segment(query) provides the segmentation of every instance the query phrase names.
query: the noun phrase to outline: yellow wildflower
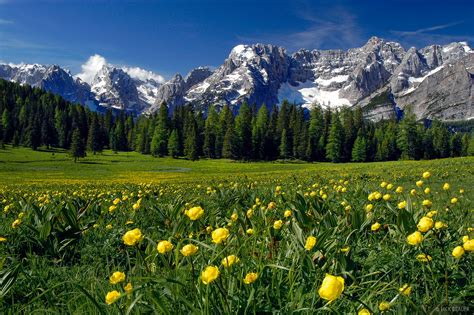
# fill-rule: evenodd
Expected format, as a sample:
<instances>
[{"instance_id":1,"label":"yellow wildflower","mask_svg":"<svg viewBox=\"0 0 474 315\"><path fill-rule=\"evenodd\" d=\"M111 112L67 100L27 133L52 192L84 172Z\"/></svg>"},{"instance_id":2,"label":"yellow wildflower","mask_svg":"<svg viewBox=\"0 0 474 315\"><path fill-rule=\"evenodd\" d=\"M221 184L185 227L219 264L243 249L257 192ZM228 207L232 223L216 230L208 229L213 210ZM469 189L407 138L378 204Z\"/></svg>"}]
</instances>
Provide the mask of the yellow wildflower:
<instances>
[{"instance_id":1,"label":"yellow wildflower","mask_svg":"<svg viewBox=\"0 0 474 315\"><path fill-rule=\"evenodd\" d=\"M126 275L122 272L116 271L118 272L115 272L110 276L109 280L111 284L116 284L125 281Z\"/></svg>"},{"instance_id":2,"label":"yellow wildflower","mask_svg":"<svg viewBox=\"0 0 474 315\"><path fill-rule=\"evenodd\" d=\"M258 279L258 274L253 272L249 273L248 272L243 280L244 283L246 284L250 284L254 282Z\"/></svg>"},{"instance_id":3,"label":"yellow wildflower","mask_svg":"<svg viewBox=\"0 0 474 315\"><path fill-rule=\"evenodd\" d=\"M107 293L105 300L108 305L112 304L119 299L121 295L118 291L114 290Z\"/></svg>"},{"instance_id":4,"label":"yellow wildflower","mask_svg":"<svg viewBox=\"0 0 474 315\"><path fill-rule=\"evenodd\" d=\"M217 279L220 273L218 268L215 266L207 266L203 272L202 270L201 277L201 281L206 285L210 284L212 282Z\"/></svg>"},{"instance_id":5,"label":"yellow wildflower","mask_svg":"<svg viewBox=\"0 0 474 315\"><path fill-rule=\"evenodd\" d=\"M123 238L124 244L131 246L133 246L139 242L143 237L142 233L141 233L140 229L136 228L135 229L128 231L124 234Z\"/></svg>"},{"instance_id":6,"label":"yellow wildflower","mask_svg":"<svg viewBox=\"0 0 474 315\"><path fill-rule=\"evenodd\" d=\"M459 259L463 256L465 252L463 247L461 246L457 246L453 249L452 254L452 256L457 259Z\"/></svg>"},{"instance_id":7,"label":"yellow wildflower","mask_svg":"<svg viewBox=\"0 0 474 315\"><path fill-rule=\"evenodd\" d=\"M225 241L226 241L229 236L229 232L228 229L224 228L219 228L213 231L211 236L214 243L219 244Z\"/></svg>"},{"instance_id":8,"label":"yellow wildflower","mask_svg":"<svg viewBox=\"0 0 474 315\"><path fill-rule=\"evenodd\" d=\"M328 274L327 273L318 291L320 297L331 302L338 298L342 293L344 289L344 280L343 278L339 276L335 276Z\"/></svg>"},{"instance_id":9,"label":"yellow wildflower","mask_svg":"<svg viewBox=\"0 0 474 315\"><path fill-rule=\"evenodd\" d=\"M222 259L221 264L226 268L228 268L232 266L232 265L237 263L241 261L240 260L236 255L230 255Z\"/></svg>"},{"instance_id":10,"label":"yellow wildflower","mask_svg":"<svg viewBox=\"0 0 474 315\"><path fill-rule=\"evenodd\" d=\"M316 237L312 236L309 236L306 240L305 245L305 249L308 251L312 250L314 246L315 246L317 241Z\"/></svg>"},{"instance_id":11,"label":"yellow wildflower","mask_svg":"<svg viewBox=\"0 0 474 315\"><path fill-rule=\"evenodd\" d=\"M198 219L204 214L204 210L199 206L195 207L193 207L188 210L185 211L185 213L190 219L194 221Z\"/></svg>"},{"instance_id":12,"label":"yellow wildflower","mask_svg":"<svg viewBox=\"0 0 474 315\"><path fill-rule=\"evenodd\" d=\"M157 246L157 249L159 253L164 254L172 250L174 246L173 245L172 243L166 240L162 240L164 241L160 241Z\"/></svg>"},{"instance_id":13,"label":"yellow wildflower","mask_svg":"<svg viewBox=\"0 0 474 315\"><path fill-rule=\"evenodd\" d=\"M432 219L428 217L422 217L417 225L418 230L423 233L428 231L429 230L433 227L434 223Z\"/></svg>"},{"instance_id":14,"label":"yellow wildflower","mask_svg":"<svg viewBox=\"0 0 474 315\"><path fill-rule=\"evenodd\" d=\"M409 235L408 235L407 239L407 243L414 246L418 245L423 241L423 237L421 233L419 231L415 231L415 232Z\"/></svg>"},{"instance_id":15,"label":"yellow wildflower","mask_svg":"<svg viewBox=\"0 0 474 315\"><path fill-rule=\"evenodd\" d=\"M192 244L188 244L184 246L183 246L181 250L179 251L181 252L183 256L191 256L197 253L197 252L199 248L196 246Z\"/></svg>"}]
</instances>

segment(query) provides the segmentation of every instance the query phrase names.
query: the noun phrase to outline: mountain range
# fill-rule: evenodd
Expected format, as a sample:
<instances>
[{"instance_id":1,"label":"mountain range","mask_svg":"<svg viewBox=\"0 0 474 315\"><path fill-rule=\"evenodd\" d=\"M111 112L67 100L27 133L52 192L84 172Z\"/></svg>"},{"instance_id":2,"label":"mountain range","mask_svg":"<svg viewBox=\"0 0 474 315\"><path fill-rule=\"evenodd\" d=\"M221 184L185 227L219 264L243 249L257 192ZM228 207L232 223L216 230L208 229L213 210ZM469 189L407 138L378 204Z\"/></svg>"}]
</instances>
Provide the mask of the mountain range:
<instances>
[{"instance_id":1,"label":"mountain range","mask_svg":"<svg viewBox=\"0 0 474 315\"><path fill-rule=\"evenodd\" d=\"M0 77L8 80L39 87L60 95L70 101L83 104L94 110L100 107L110 107L140 113L151 113L157 110L162 102L166 101L171 108L189 103L202 110L211 105L230 105L235 113L243 101L260 105L272 106L286 100L308 108L316 104L326 107L348 106L353 108L362 107L365 117L374 120L392 117L409 106L418 118L438 119L446 121L474 119L474 50L465 42L456 42L446 45L433 45L418 49L413 47L406 50L399 43L372 37L363 47L346 50L313 50L301 49L290 55L283 47L259 44L251 45L239 45L233 48L224 63L216 69L197 67L184 77L178 73L165 83L150 71L147 76L139 75L132 69L105 64L88 83L57 65L20 64L0 64Z\"/></svg>"}]
</instances>

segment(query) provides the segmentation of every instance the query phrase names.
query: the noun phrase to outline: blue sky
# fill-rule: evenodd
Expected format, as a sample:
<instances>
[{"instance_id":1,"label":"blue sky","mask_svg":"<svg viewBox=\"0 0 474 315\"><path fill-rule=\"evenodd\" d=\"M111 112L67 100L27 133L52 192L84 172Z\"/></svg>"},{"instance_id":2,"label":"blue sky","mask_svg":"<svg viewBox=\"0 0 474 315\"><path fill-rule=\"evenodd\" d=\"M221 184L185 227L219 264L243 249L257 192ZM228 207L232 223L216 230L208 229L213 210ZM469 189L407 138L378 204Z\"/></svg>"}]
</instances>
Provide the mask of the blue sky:
<instances>
[{"instance_id":1,"label":"blue sky","mask_svg":"<svg viewBox=\"0 0 474 315\"><path fill-rule=\"evenodd\" d=\"M178 72L183 74L200 65L219 66L234 46L241 43L248 44L259 42L283 45L290 53L302 47L310 49L349 48L363 45L372 35L401 42L406 49L411 46L422 47L432 43L443 44L455 41L467 41L472 46L474 42L474 1L427 1L415 0L385 1L381 0L371 1L308 1L298 0L288 1L272 0L239 1L225 0L215 1L167 0L163 1L79 0L0 0L0 61L16 63L34 63L57 64L70 69L73 74L81 72L81 67L91 55L99 54L115 65L140 67L157 73L167 78Z\"/></svg>"}]
</instances>

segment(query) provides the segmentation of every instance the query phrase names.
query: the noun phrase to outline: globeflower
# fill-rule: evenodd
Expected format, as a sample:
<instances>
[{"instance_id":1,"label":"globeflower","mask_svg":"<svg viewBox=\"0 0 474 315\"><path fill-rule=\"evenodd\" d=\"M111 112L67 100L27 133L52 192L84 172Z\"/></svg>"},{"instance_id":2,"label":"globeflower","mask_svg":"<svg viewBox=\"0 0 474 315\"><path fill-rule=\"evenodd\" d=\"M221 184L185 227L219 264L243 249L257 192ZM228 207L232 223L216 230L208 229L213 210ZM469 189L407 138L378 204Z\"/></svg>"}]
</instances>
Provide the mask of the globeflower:
<instances>
[{"instance_id":1,"label":"globeflower","mask_svg":"<svg viewBox=\"0 0 474 315\"><path fill-rule=\"evenodd\" d=\"M121 295L120 294L118 291L114 290L107 293L105 300L108 305L112 304L119 299Z\"/></svg>"},{"instance_id":2,"label":"globeflower","mask_svg":"<svg viewBox=\"0 0 474 315\"><path fill-rule=\"evenodd\" d=\"M164 241L160 241L157 246L157 249L159 253L164 254L172 250L174 246L173 245L172 243L166 240L162 240Z\"/></svg>"},{"instance_id":3,"label":"globeflower","mask_svg":"<svg viewBox=\"0 0 474 315\"><path fill-rule=\"evenodd\" d=\"M370 311L368 309L364 308L363 308L359 310L357 314L360 315L371 315Z\"/></svg>"},{"instance_id":4,"label":"globeflower","mask_svg":"<svg viewBox=\"0 0 474 315\"><path fill-rule=\"evenodd\" d=\"M379 310L381 311L385 311L389 309L390 307L390 302L386 301L382 301L379 305Z\"/></svg>"},{"instance_id":5,"label":"globeflower","mask_svg":"<svg viewBox=\"0 0 474 315\"><path fill-rule=\"evenodd\" d=\"M459 259L463 256L465 252L463 247L461 246L457 246L453 249L452 254L452 256L457 259Z\"/></svg>"},{"instance_id":6,"label":"globeflower","mask_svg":"<svg viewBox=\"0 0 474 315\"><path fill-rule=\"evenodd\" d=\"M277 206L275 202L274 203L273 201L269 203L267 207L268 210L272 210L276 208L276 206Z\"/></svg>"},{"instance_id":7,"label":"globeflower","mask_svg":"<svg viewBox=\"0 0 474 315\"><path fill-rule=\"evenodd\" d=\"M431 191L429 187L428 187L426 188L425 188L424 192L425 194L429 194Z\"/></svg>"},{"instance_id":8,"label":"globeflower","mask_svg":"<svg viewBox=\"0 0 474 315\"><path fill-rule=\"evenodd\" d=\"M225 241L226 241L229 236L229 232L228 229L224 228L219 228L215 230L214 230L211 235L213 243L219 244Z\"/></svg>"},{"instance_id":9,"label":"globeflower","mask_svg":"<svg viewBox=\"0 0 474 315\"><path fill-rule=\"evenodd\" d=\"M381 188L383 188L387 186L387 184L384 180L380 185Z\"/></svg>"},{"instance_id":10,"label":"globeflower","mask_svg":"<svg viewBox=\"0 0 474 315\"><path fill-rule=\"evenodd\" d=\"M452 198L450 202L452 203L450 204L455 204L459 201L458 200L455 196L454 198Z\"/></svg>"},{"instance_id":11,"label":"globeflower","mask_svg":"<svg viewBox=\"0 0 474 315\"><path fill-rule=\"evenodd\" d=\"M425 171L422 176L424 179L429 179L431 177L431 173L429 171Z\"/></svg>"},{"instance_id":12,"label":"globeflower","mask_svg":"<svg viewBox=\"0 0 474 315\"><path fill-rule=\"evenodd\" d=\"M423 241L423 237L421 233L419 231L415 231L415 232L409 235L408 235L407 239L407 243L410 245L414 246L418 245Z\"/></svg>"},{"instance_id":13,"label":"globeflower","mask_svg":"<svg viewBox=\"0 0 474 315\"><path fill-rule=\"evenodd\" d=\"M207 266L203 272L202 270L201 277L201 281L206 285L210 284L212 282L217 279L220 273L218 268L215 266Z\"/></svg>"},{"instance_id":14,"label":"globeflower","mask_svg":"<svg viewBox=\"0 0 474 315\"><path fill-rule=\"evenodd\" d=\"M255 231L251 228L250 228L246 230L246 232L248 235L252 235L254 232Z\"/></svg>"},{"instance_id":15,"label":"globeflower","mask_svg":"<svg viewBox=\"0 0 474 315\"><path fill-rule=\"evenodd\" d=\"M276 220L273 225L273 228L277 230L281 229L281 228L283 225L283 221L281 220Z\"/></svg>"},{"instance_id":16,"label":"globeflower","mask_svg":"<svg viewBox=\"0 0 474 315\"><path fill-rule=\"evenodd\" d=\"M114 205L118 205L116 204L120 203L121 199L120 201L120 198L116 198L113 202Z\"/></svg>"},{"instance_id":17,"label":"globeflower","mask_svg":"<svg viewBox=\"0 0 474 315\"><path fill-rule=\"evenodd\" d=\"M230 255L221 260L221 264L226 268L228 268L232 266L232 265L237 263L241 261L240 260L236 255Z\"/></svg>"},{"instance_id":18,"label":"globeflower","mask_svg":"<svg viewBox=\"0 0 474 315\"><path fill-rule=\"evenodd\" d=\"M312 250L314 246L315 246L317 241L316 237L312 236L309 236L306 240L305 245L305 249L308 251Z\"/></svg>"},{"instance_id":19,"label":"globeflower","mask_svg":"<svg viewBox=\"0 0 474 315\"><path fill-rule=\"evenodd\" d=\"M432 260L432 257L429 255L422 253L423 254L418 254L416 258L419 262L428 262Z\"/></svg>"},{"instance_id":20,"label":"globeflower","mask_svg":"<svg viewBox=\"0 0 474 315\"><path fill-rule=\"evenodd\" d=\"M373 207L373 204L367 204L366 207L365 206L367 212L368 212L372 211Z\"/></svg>"},{"instance_id":21,"label":"globeflower","mask_svg":"<svg viewBox=\"0 0 474 315\"><path fill-rule=\"evenodd\" d=\"M139 242L143 237L141 232L140 229L136 228L135 229L128 231L123 235L123 238L124 244L131 246L133 246Z\"/></svg>"},{"instance_id":22,"label":"globeflower","mask_svg":"<svg viewBox=\"0 0 474 315\"><path fill-rule=\"evenodd\" d=\"M474 250L474 240L467 240L463 245L463 249L466 251L473 252Z\"/></svg>"},{"instance_id":23,"label":"globeflower","mask_svg":"<svg viewBox=\"0 0 474 315\"><path fill-rule=\"evenodd\" d=\"M243 280L244 283L248 285L249 284L253 283L254 282L258 279L258 274L253 272L249 273L248 272Z\"/></svg>"},{"instance_id":24,"label":"globeflower","mask_svg":"<svg viewBox=\"0 0 474 315\"><path fill-rule=\"evenodd\" d=\"M238 219L238 214L237 213L233 213L231 216L231 220L233 221L237 221Z\"/></svg>"},{"instance_id":25,"label":"globeflower","mask_svg":"<svg viewBox=\"0 0 474 315\"><path fill-rule=\"evenodd\" d=\"M391 195L389 194L385 194L384 196L383 194L383 198L385 201L389 201L391 199Z\"/></svg>"},{"instance_id":26,"label":"globeflower","mask_svg":"<svg viewBox=\"0 0 474 315\"><path fill-rule=\"evenodd\" d=\"M432 202L430 200L426 199L422 201L422 205L428 207L426 208L430 208L432 206Z\"/></svg>"},{"instance_id":27,"label":"globeflower","mask_svg":"<svg viewBox=\"0 0 474 315\"><path fill-rule=\"evenodd\" d=\"M393 187L393 183L392 185L391 183L387 185L386 188L386 189L391 190Z\"/></svg>"},{"instance_id":28,"label":"globeflower","mask_svg":"<svg viewBox=\"0 0 474 315\"><path fill-rule=\"evenodd\" d=\"M424 181L420 180L416 182L416 186L421 187L423 186L423 182Z\"/></svg>"},{"instance_id":29,"label":"globeflower","mask_svg":"<svg viewBox=\"0 0 474 315\"><path fill-rule=\"evenodd\" d=\"M320 297L331 302L338 298L342 293L344 289L344 279L341 277L328 274L327 273L318 291Z\"/></svg>"},{"instance_id":30,"label":"globeflower","mask_svg":"<svg viewBox=\"0 0 474 315\"><path fill-rule=\"evenodd\" d=\"M449 183L444 183L444 184L442 188L442 189L446 191L450 189L450 187Z\"/></svg>"},{"instance_id":31,"label":"globeflower","mask_svg":"<svg viewBox=\"0 0 474 315\"><path fill-rule=\"evenodd\" d=\"M16 219L12 224L11 227L15 229L16 228L21 224L21 220L20 219Z\"/></svg>"},{"instance_id":32,"label":"globeflower","mask_svg":"<svg viewBox=\"0 0 474 315\"><path fill-rule=\"evenodd\" d=\"M446 228L447 226L444 222L440 221L437 221L435 224L435 229L439 230L443 228Z\"/></svg>"},{"instance_id":33,"label":"globeflower","mask_svg":"<svg viewBox=\"0 0 474 315\"><path fill-rule=\"evenodd\" d=\"M431 210L433 211L429 211L426 216L430 218L431 218L438 213L437 212L436 210Z\"/></svg>"},{"instance_id":34,"label":"globeflower","mask_svg":"<svg viewBox=\"0 0 474 315\"><path fill-rule=\"evenodd\" d=\"M0 243L8 241L6 240L8 239L4 237L0 237Z\"/></svg>"},{"instance_id":35,"label":"globeflower","mask_svg":"<svg viewBox=\"0 0 474 315\"><path fill-rule=\"evenodd\" d=\"M188 210L185 211L185 215L186 215L193 221L197 220L198 219L204 214L204 210L199 206L195 207L193 207Z\"/></svg>"},{"instance_id":36,"label":"globeflower","mask_svg":"<svg viewBox=\"0 0 474 315\"><path fill-rule=\"evenodd\" d=\"M422 217L417 225L418 230L423 233L426 232L432 228L434 224L432 219L428 217Z\"/></svg>"},{"instance_id":37,"label":"globeflower","mask_svg":"<svg viewBox=\"0 0 474 315\"><path fill-rule=\"evenodd\" d=\"M395 191L395 192L400 194L401 193L402 193L404 189L403 188L402 186L398 186Z\"/></svg>"},{"instance_id":38,"label":"globeflower","mask_svg":"<svg viewBox=\"0 0 474 315\"><path fill-rule=\"evenodd\" d=\"M118 272L115 272L110 276L109 280L111 284L116 284L125 281L126 275L122 272L116 271Z\"/></svg>"},{"instance_id":39,"label":"globeflower","mask_svg":"<svg viewBox=\"0 0 474 315\"><path fill-rule=\"evenodd\" d=\"M412 288L412 287L407 284L404 284L400 289L399 287L399 292L404 295L407 296L409 296L411 292Z\"/></svg>"},{"instance_id":40,"label":"globeflower","mask_svg":"<svg viewBox=\"0 0 474 315\"><path fill-rule=\"evenodd\" d=\"M375 231L374 232L379 230L381 226L381 224L377 222L371 225L371 231Z\"/></svg>"},{"instance_id":41,"label":"globeflower","mask_svg":"<svg viewBox=\"0 0 474 315\"><path fill-rule=\"evenodd\" d=\"M403 202L398 203L398 209L402 209L406 208L407 204L407 202L405 201L401 201Z\"/></svg>"},{"instance_id":42,"label":"globeflower","mask_svg":"<svg viewBox=\"0 0 474 315\"><path fill-rule=\"evenodd\" d=\"M197 253L197 252L199 248L196 246L192 244L188 244L184 246L183 246L181 250L179 251L181 252L183 256L191 256Z\"/></svg>"},{"instance_id":43,"label":"globeflower","mask_svg":"<svg viewBox=\"0 0 474 315\"><path fill-rule=\"evenodd\" d=\"M131 294L133 290L133 287L131 283L129 282L124 288L124 289L127 294Z\"/></svg>"},{"instance_id":44,"label":"globeflower","mask_svg":"<svg viewBox=\"0 0 474 315\"><path fill-rule=\"evenodd\" d=\"M411 195L414 196L417 194L415 189L411 189L410 192Z\"/></svg>"},{"instance_id":45,"label":"globeflower","mask_svg":"<svg viewBox=\"0 0 474 315\"><path fill-rule=\"evenodd\" d=\"M291 216L292 215L292 211L290 210L286 210L284 213L284 217L287 218Z\"/></svg>"}]
</instances>

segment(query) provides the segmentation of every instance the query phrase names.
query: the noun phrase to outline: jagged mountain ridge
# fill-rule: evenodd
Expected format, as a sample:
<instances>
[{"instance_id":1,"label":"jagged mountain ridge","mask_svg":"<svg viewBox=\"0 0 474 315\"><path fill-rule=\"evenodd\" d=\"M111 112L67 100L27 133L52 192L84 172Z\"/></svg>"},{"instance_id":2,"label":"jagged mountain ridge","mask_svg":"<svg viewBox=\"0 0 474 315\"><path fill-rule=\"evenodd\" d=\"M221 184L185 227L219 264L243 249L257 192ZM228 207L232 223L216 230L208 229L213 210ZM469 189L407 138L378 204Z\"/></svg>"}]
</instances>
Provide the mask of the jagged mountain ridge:
<instances>
[{"instance_id":1,"label":"jagged mountain ridge","mask_svg":"<svg viewBox=\"0 0 474 315\"><path fill-rule=\"evenodd\" d=\"M376 120L393 116L396 110L405 108L410 105L418 118L437 118L443 120L469 119L474 116L473 109L474 51L464 42L457 42L442 46L432 45L421 49L411 48L406 50L398 43L372 37L363 47L346 50L311 50L302 49L290 55L282 47L262 44L235 46L221 66L212 71L207 68L200 67L193 70L185 77L178 74L162 84L152 80L137 80L122 69L107 65L100 70L89 87L94 100L102 105L148 113L156 111L164 100L172 107L190 103L203 110L214 104L228 104L236 111L243 101L271 106L285 100L308 107L314 104L330 107L349 106L363 108L366 117ZM68 71L63 79L58 79L57 88L52 84L48 85L35 83L44 71L11 75L4 65L0 65L0 76L22 83L33 84L63 95L62 86L68 87L69 100L76 99L83 103L87 84L72 77Z\"/></svg>"},{"instance_id":2,"label":"jagged mountain ridge","mask_svg":"<svg viewBox=\"0 0 474 315\"><path fill-rule=\"evenodd\" d=\"M173 107L190 101L199 107L211 104L228 104L235 107L245 99L250 103L273 105L286 99L303 106L317 104L330 107L347 106L362 106L367 116L375 120L395 115L395 107L403 109L410 105L418 118L436 118L444 120L468 119L473 116L473 65L474 51L464 42L448 44L444 46L434 45L418 50L412 47L406 52L399 43L386 41L373 36L363 47L346 50L308 50L302 49L289 56L282 47L261 44L236 46L225 61L211 76L190 88L183 84L179 84L179 75L168 82L173 85L173 94L169 88L165 94L158 93L159 97L152 111L164 100ZM371 104L371 99L385 92L390 96L384 104Z\"/></svg>"}]
</instances>

